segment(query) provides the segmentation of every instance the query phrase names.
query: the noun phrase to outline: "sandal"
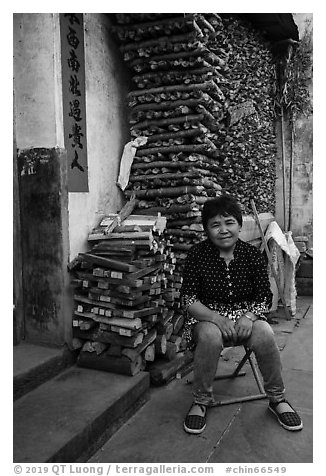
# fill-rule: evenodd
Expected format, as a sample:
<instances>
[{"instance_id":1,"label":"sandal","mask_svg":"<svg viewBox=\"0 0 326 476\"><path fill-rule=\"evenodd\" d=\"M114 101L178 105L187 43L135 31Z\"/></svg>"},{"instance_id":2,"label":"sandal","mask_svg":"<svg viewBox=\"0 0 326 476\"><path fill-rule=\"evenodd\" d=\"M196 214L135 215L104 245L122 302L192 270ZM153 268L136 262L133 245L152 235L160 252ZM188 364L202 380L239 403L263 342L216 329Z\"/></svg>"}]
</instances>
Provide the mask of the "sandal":
<instances>
[{"instance_id":1,"label":"sandal","mask_svg":"<svg viewBox=\"0 0 326 476\"><path fill-rule=\"evenodd\" d=\"M303 424L301 419L297 412L293 408L288 401L284 399L280 402L274 402L276 403L270 402L269 404L269 408L273 414L277 417L278 421L282 427L288 430L293 431L297 431L303 429ZM293 411L287 411L289 406Z\"/></svg>"},{"instance_id":2,"label":"sandal","mask_svg":"<svg viewBox=\"0 0 326 476\"><path fill-rule=\"evenodd\" d=\"M206 414L207 408L205 405L194 402L191 407L185 419L184 424L184 429L187 433L196 434L203 432L206 427Z\"/></svg>"}]
</instances>

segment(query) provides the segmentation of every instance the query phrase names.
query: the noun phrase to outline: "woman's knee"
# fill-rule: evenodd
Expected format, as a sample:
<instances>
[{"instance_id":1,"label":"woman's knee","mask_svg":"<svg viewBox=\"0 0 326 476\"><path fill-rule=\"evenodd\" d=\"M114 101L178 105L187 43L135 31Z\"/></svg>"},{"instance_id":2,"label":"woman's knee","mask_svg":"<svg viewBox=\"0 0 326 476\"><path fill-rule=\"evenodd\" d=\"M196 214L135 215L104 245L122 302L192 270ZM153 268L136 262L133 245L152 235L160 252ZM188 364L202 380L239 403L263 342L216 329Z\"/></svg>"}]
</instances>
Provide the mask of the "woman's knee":
<instances>
[{"instance_id":1,"label":"woman's knee","mask_svg":"<svg viewBox=\"0 0 326 476\"><path fill-rule=\"evenodd\" d=\"M265 321L261 320L258 320L253 323L252 333L251 336L253 343L267 343L271 342L275 340L275 335L273 330L269 324Z\"/></svg>"},{"instance_id":2,"label":"woman's knee","mask_svg":"<svg viewBox=\"0 0 326 476\"><path fill-rule=\"evenodd\" d=\"M197 323L194 330L195 332L195 339L197 343L203 343L207 345L213 344L215 347L217 344L222 345L223 343L222 333L219 328L214 324L210 322L206 321L202 321Z\"/></svg>"}]
</instances>

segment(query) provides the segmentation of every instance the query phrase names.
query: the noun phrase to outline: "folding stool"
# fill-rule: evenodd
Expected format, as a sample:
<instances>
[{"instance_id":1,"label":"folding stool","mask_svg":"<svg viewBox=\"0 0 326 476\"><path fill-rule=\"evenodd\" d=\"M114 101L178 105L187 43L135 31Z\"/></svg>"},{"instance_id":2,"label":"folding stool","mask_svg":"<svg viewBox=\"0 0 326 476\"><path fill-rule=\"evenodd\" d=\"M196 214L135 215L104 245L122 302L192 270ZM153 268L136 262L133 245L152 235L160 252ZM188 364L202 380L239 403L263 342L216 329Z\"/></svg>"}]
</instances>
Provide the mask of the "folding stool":
<instances>
[{"instance_id":1,"label":"folding stool","mask_svg":"<svg viewBox=\"0 0 326 476\"><path fill-rule=\"evenodd\" d=\"M246 372L241 370L245 363L249 361L254 377L258 387L259 393L256 394L239 397L230 398L217 401L217 406L230 404L261 399L267 398L262 382L254 361L251 355L253 351L244 345L245 354L241 361L238 364L235 370L231 373L223 375L216 375L214 380L231 379L242 376L246 375Z\"/></svg>"}]
</instances>

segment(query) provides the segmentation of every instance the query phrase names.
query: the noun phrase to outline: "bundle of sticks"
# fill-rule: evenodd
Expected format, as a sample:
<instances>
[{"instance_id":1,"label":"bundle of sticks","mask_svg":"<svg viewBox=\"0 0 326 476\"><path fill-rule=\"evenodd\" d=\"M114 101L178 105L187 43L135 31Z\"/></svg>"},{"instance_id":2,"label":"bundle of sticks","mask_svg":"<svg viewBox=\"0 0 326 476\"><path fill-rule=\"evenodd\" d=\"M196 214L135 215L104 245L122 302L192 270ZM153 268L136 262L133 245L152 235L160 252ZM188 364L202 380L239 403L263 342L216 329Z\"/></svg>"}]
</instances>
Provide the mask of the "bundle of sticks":
<instances>
[{"instance_id":1,"label":"bundle of sticks","mask_svg":"<svg viewBox=\"0 0 326 476\"><path fill-rule=\"evenodd\" d=\"M103 219L97 228L91 231L88 240L92 248L87 253L80 253L73 267L75 292L74 297L75 306L73 321L73 334L76 347L81 347L78 360L80 366L95 368L130 375L134 375L156 359L161 358L170 365L177 358L178 369L184 362L180 334L183 324L183 317L179 309L180 305L176 300L178 296L170 286L171 278L175 268L175 258L164 233L167 219L159 215L151 216L131 215L123 220L109 234L107 231L116 219L117 214L111 214Z\"/></svg>"}]
</instances>

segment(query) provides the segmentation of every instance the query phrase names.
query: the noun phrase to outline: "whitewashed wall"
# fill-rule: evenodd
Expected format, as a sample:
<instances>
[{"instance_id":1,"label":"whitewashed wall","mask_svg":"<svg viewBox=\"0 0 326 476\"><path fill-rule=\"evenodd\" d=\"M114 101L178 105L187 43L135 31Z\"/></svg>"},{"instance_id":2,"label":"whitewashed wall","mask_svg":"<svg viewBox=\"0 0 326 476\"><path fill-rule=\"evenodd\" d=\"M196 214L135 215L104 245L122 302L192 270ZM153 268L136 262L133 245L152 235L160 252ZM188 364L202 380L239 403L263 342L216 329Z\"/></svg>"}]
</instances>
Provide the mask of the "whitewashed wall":
<instances>
[{"instance_id":1,"label":"whitewashed wall","mask_svg":"<svg viewBox=\"0 0 326 476\"><path fill-rule=\"evenodd\" d=\"M125 144L129 139L125 97L127 92L128 76L124 68L119 51L110 34L110 24L107 14L91 14L84 15L85 29L85 47L87 136L89 179L89 193L69 193L69 216L70 254L72 259L80 252L86 249L88 232L95 226L105 214L118 211L122 204L122 195L116 184L121 154Z\"/></svg>"}]
</instances>

